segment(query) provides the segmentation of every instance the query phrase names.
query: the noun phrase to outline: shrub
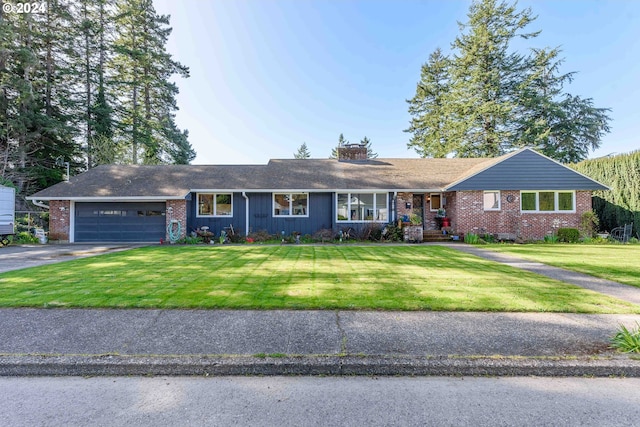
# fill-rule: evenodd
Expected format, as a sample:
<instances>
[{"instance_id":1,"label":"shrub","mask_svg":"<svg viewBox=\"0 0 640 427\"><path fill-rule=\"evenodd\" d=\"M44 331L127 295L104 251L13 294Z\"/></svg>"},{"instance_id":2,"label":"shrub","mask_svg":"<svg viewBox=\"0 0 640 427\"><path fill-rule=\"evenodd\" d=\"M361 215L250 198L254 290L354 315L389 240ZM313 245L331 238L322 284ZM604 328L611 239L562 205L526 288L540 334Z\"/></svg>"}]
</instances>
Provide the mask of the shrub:
<instances>
[{"instance_id":1,"label":"shrub","mask_svg":"<svg viewBox=\"0 0 640 427\"><path fill-rule=\"evenodd\" d=\"M559 241L567 243L577 243L580 237L580 233L578 229L572 228L560 228L557 230L557 234Z\"/></svg>"},{"instance_id":2,"label":"shrub","mask_svg":"<svg viewBox=\"0 0 640 427\"><path fill-rule=\"evenodd\" d=\"M559 237L556 235L548 234L544 236L543 241L546 243L556 243L559 241Z\"/></svg>"},{"instance_id":3,"label":"shrub","mask_svg":"<svg viewBox=\"0 0 640 427\"><path fill-rule=\"evenodd\" d=\"M382 230L381 235L385 240L390 241L403 241L404 237L403 236L403 232L402 227L397 225L395 224L389 224Z\"/></svg>"},{"instance_id":4,"label":"shrub","mask_svg":"<svg viewBox=\"0 0 640 427\"><path fill-rule=\"evenodd\" d=\"M378 224L373 224L367 227L370 227L370 232L368 238L369 240L374 241L380 241L382 240L382 236L383 228Z\"/></svg>"},{"instance_id":5,"label":"shrub","mask_svg":"<svg viewBox=\"0 0 640 427\"><path fill-rule=\"evenodd\" d=\"M335 235L334 231L331 229L320 229L314 233L312 237L315 241L319 241L323 243L327 241L330 241L334 239Z\"/></svg>"},{"instance_id":6,"label":"shrub","mask_svg":"<svg viewBox=\"0 0 640 427\"><path fill-rule=\"evenodd\" d=\"M640 324L636 323L636 328L630 331L624 325L620 325L618 332L611 338L611 346L619 351L626 353L640 353Z\"/></svg>"},{"instance_id":7,"label":"shrub","mask_svg":"<svg viewBox=\"0 0 640 427\"><path fill-rule=\"evenodd\" d=\"M495 236L492 234L487 234L489 233L482 235L481 239L486 243L494 243L497 241Z\"/></svg>"},{"instance_id":8,"label":"shrub","mask_svg":"<svg viewBox=\"0 0 640 427\"><path fill-rule=\"evenodd\" d=\"M599 218L593 210L590 210L583 213L581 217L580 229L585 237L595 237L598 230L599 224Z\"/></svg>"},{"instance_id":9,"label":"shrub","mask_svg":"<svg viewBox=\"0 0 640 427\"><path fill-rule=\"evenodd\" d=\"M245 241L245 240L244 236L239 233L231 233L229 234L228 235L229 241L232 243L240 243Z\"/></svg>"},{"instance_id":10,"label":"shrub","mask_svg":"<svg viewBox=\"0 0 640 427\"><path fill-rule=\"evenodd\" d=\"M253 239L254 242L264 242L270 240L274 240L276 237L270 234L265 230L259 230L261 231L253 232L249 233L247 237Z\"/></svg>"},{"instance_id":11,"label":"shrub","mask_svg":"<svg viewBox=\"0 0 640 427\"><path fill-rule=\"evenodd\" d=\"M480 239L479 235L472 233L466 233L464 237L464 242L470 244L479 244L481 239Z\"/></svg>"},{"instance_id":12,"label":"shrub","mask_svg":"<svg viewBox=\"0 0 640 427\"><path fill-rule=\"evenodd\" d=\"M195 236L187 236L183 239L181 239L176 243L182 243L192 245L203 243L203 239L201 237Z\"/></svg>"},{"instance_id":13,"label":"shrub","mask_svg":"<svg viewBox=\"0 0 640 427\"><path fill-rule=\"evenodd\" d=\"M14 244L30 244L39 243L39 239L30 233L26 231L22 231L13 236L12 240Z\"/></svg>"}]
</instances>

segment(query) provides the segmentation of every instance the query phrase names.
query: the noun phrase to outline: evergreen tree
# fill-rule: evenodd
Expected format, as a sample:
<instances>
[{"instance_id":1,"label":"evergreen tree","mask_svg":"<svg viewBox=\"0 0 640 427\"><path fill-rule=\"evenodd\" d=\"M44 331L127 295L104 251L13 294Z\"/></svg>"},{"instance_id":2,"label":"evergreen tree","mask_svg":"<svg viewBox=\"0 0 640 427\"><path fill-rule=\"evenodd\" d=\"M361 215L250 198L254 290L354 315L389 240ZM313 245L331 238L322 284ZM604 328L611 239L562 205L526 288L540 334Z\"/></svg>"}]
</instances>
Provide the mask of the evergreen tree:
<instances>
[{"instance_id":1,"label":"evergreen tree","mask_svg":"<svg viewBox=\"0 0 640 427\"><path fill-rule=\"evenodd\" d=\"M412 136L407 148L413 148L423 157L444 157L449 154L458 152L455 143L459 140L452 135L450 115L450 111L447 96L450 89L449 65L449 59L443 55L439 48L430 55L428 62L421 67L421 81L417 84L416 95L410 100L406 100L409 104L409 112L412 116L410 127L404 132L412 132Z\"/></svg>"},{"instance_id":2,"label":"evergreen tree","mask_svg":"<svg viewBox=\"0 0 640 427\"><path fill-rule=\"evenodd\" d=\"M598 148L603 134L609 131L607 109L594 108L592 100L570 95L562 92L563 84L571 80L571 74L558 75L557 50L534 50L527 56L511 50L511 42L516 38L530 39L537 36L540 32L528 32L524 29L535 19L530 10L517 11L514 4L492 0L478 0L471 4L467 24L459 24L461 34L453 41L451 57L444 56L437 49L422 68L421 78L414 97L409 101L409 112L412 116L410 127L406 131L412 134L409 146L425 157L444 157L450 155L461 157L483 157L496 156L525 145L533 145L549 156L561 161L572 161L585 158L589 149Z\"/></svg>"},{"instance_id":3,"label":"evergreen tree","mask_svg":"<svg viewBox=\"0 0 640 427\"><path fill-rule=\"evenodd\" d=\"M369 159L373 159L378 157L378 153L373 152L371 145L371 141L365 136L360 142L360 144L366 146L367 150L367 158Z\"/></svg>"},{"instance_id":4,"label":"evergreen tree","mask_svg":"<svg viewBox=\"0 0 640 427\"><path fill-rule=\"evenodd\" d=\"M130 143L128 149L131 154L131 161L138 164L141 159L144 164L173 163L193 157L193 150L187 140L187 134L176 130L174 113L177 109L175 98L178 92L177 86L169 80L175 73L188 78L188 69L172 59L166 51L166 42L171 30L168 16L157 15L150 0L121 0L116 3L118 10L116 20L119 33L114 45L116 54L113 61L120 90L119 95L124 101L119 113L119 128L121 137Z\"/></svg>"},{"instance_id":5,"label":"evergreen tree","mask_svg":"<svg viewBox=\"0 0 640 427\"><path fill-rule=\"evenodd\" d=\"M298 149L296 153L294 153L294 158L297 159L308 159L311 157L310 153L306 144L304 141Z\"/></svg>"},{"instance_id":6,"label":"evergreen tree","mask_svg":"<svg viewBox=\"0 0 640 427\"><path fill-rule=\"evenodd\" d=\"M62 8L47 8L42 13L19 14L0 14L0 94L0 122L5 130L0 137L0 150L2 154L2 177L11 180L16 186L20 198L62 180L64 170L56 166L56 159L63 157L75 167L78 151L73 139L74 133L68 112L67 97L69 92L64 83L65 72L63 51L66 18Z\"/></svg>"},{"instance_id":7,"label":"evergreen tree","mask_svg":"<svg viewBox=\"0 0 640 427\"><path fill-rule=\"evenodd\" d=\"M577 162L586 158L590 149L598 149L602 135L609 131L607 109L594 107L592 99L585 99L562 92L564 85L571 82L575 73L559 74L559 68L563 61L558 59L559 49L534 49L531 59L527 78L522 86L520 97L520 109L516 130L516 139L518 145L533 147L548 156L564 163Z\"/></svg>"},{"instance_id":8,"label":"evergreen tree","mask_svg":"<svg viewBox=\"0 0 640 427\"><path fill-rule=\"evenodd\" d=\"M349 142L349 141L345 139L343 134L341 133L339 136L338 144L336 147L332 148L331 154L330 154L329 158L333 159L337 159L338 157L338 152L337 148L342 147L350 143Z\"/></svg>"}]
</instances>

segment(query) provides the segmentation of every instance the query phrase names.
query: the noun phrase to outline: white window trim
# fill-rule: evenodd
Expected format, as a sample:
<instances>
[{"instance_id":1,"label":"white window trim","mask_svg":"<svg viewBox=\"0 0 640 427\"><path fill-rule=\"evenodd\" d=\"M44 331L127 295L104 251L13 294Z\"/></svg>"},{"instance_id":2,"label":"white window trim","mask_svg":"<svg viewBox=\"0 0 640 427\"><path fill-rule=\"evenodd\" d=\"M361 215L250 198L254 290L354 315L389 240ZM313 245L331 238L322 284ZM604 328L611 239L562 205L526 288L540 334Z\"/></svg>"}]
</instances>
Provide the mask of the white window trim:
<instances>
[{"instance_id":1,"label":"white window trim","mask_svg":"<svg viewBox=\"0 0 640 427\"><path fill-rule=\"evenodd\" d=\"M203 192L201 193L196 193L196 218L231 218L234 216L234 212L233 193L225 192L219 192L215 193L209 192ZM229 215L217 215L217 210L216 197L219 195L231 195L231 211ZM213 203L213 215L208 215L200 214L200 208L199 210L200 200L200 195L211 195Z\"/></svg>"},{"instance_id":2,"label":"white window trim","mask_svg":"<svg viewBox=\"0 0 640 427\"><path fill-rule=\"evenodd\" d=\"M443 208L443 193L430 193L429 196L429 208L430 212L437 212L441 209ZM434 209L431 201L432 201L432 197L435 195L440 197L440 207Z\"/></svg>"},{"instance_id":3,"label":"white window trim","mask_svg":"<svg viewBox=\"0 0 640 427\"><path fill-rule=\"evenodd\" d=\"M335 192L335 204L336 208L335 213L335 217L336 223L388 223L390 218L389 205L389 198L387 192L356 191L352 192ZM346 194L348 199L348 210L351 211L351 199L353 194L369 194L373 195L374 217L378 217L377 212L379 210L377 206L377 195L383 194L385 198L385 208L387 212L387 220L379 220L375 219L369 220L364 220L338 219L338 194Z\"/></svg>"},{"instance_id":4,"label":"white window trim","mask_svg":"<svg viewBox=\"0 0 640 427\"><path fill-rule=\"evenodd\" d=\"M487 190L483 191L483 207L484 211L500 211L501 209L501 194L500 190ZM497 193L498 195L498 199L497 197L498 203L498 207L496 208L486 208L484 205L484 195L487 193Z\"/></svg>"},{"instance_id":5,"label":"white window trim","mask_svg":"<svg viewBox=\"0 0 640 427\"><path fill-rule=\"evenodd\" d=\"M272 192L272 207L271 211L272 215L272 218L309 218L309 203L310 197L308 192ZM285 215L275 215L275 195L288 195L290 196L294 194L303 194L307 196L307 202L305 212L307 212L303 215L295 215L290 212L293 212L292 200L289 200L289 214Z\"/></svg>"},{"instance_id":6,"label":"white window trim","mask_svg":"<svg viewBox=\"0 0 640 427\"><path fill-rule=\"evenodd\" d=\"M520 190L520 213L555 214L571 214L576 213L576 190ZM548 193L554 192L554 210L548 211L547 210L543 211L539 210L539 194L540 192ZM522 210L522 193L535 193L535 202L536 210ZM572 193L572 210L559 210L559 193Z\"/></svg>"}]
</instances>

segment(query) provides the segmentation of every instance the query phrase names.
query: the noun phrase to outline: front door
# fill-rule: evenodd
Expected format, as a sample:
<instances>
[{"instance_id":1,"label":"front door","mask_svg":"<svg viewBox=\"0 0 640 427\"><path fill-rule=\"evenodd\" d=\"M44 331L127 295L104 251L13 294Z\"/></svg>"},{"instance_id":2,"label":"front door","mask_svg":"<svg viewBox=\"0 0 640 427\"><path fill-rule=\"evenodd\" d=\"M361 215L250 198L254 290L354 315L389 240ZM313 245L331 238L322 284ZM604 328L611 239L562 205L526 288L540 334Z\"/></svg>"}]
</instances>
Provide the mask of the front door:
<instances>
[{"instance_id":1,"label":"front door","mask_svg":"<svg viewBox=\"0 0 640 427\"><path fill-rule=\"evenodd\" d=\"M413 197L413 204L412 202L413 208L413 214L419 217L424 229L424 195L422 194L414 194Z\"/></svg>"}]
</instances>

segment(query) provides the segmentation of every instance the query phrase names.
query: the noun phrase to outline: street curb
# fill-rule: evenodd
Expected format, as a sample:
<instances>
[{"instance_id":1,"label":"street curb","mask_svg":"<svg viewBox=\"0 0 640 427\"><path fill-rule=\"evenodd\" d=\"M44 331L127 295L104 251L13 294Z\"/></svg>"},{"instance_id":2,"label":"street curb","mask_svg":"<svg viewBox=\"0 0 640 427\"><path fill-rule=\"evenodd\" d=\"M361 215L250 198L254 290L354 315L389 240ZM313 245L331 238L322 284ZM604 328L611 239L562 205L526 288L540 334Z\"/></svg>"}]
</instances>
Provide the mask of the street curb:
<instances>
[{"instance_id":1,"label":"street curb","mask_svg":"<svg viewBox=\"0 0 640 427\"><path fill-rule=\"evenodd\" d=\"M238 356L143 356L103 355L2 355L0 359L0 376L145 376L149 375L170 376L278 376L295 375L316 376L320 375L335 376L508 376L573 377L640 377L640 361L619 355L603 358L564 356L560 358L544 357L537 358L527 357L486 356L470 357L448 356L434 357L396 356L296 356L272 357Z\"/></svg>"}]
</instances>

